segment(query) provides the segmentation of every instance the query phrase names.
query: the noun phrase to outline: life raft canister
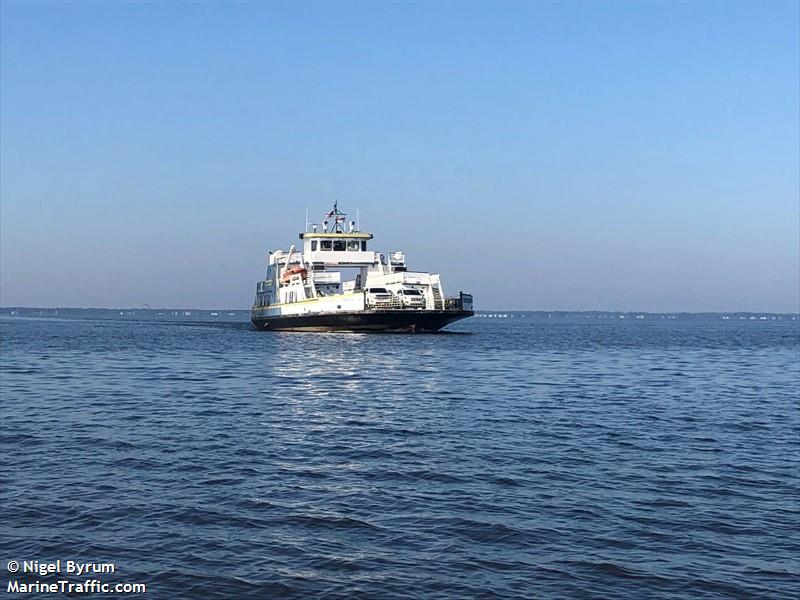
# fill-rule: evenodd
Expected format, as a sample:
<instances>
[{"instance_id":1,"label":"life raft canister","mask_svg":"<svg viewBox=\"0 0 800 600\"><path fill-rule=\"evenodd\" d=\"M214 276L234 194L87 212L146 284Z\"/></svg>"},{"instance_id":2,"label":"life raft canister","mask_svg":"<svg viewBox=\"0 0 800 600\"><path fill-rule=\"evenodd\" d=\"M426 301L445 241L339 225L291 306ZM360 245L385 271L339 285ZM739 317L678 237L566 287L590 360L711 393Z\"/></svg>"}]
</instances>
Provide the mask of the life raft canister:
<instances>
[{"instance_id":1,"label":"life raft canister","mask_svg":"<svg viewBox=\"0 0 800 600\"><path fill-rule=\"evenodd\" d=\"M302 267L297 266L289 269L283 274L282 279L283 282L287 282L292 276L296 274L300 274L304 279L307 274L307 270Z\"/></svg>"}]
</instances>

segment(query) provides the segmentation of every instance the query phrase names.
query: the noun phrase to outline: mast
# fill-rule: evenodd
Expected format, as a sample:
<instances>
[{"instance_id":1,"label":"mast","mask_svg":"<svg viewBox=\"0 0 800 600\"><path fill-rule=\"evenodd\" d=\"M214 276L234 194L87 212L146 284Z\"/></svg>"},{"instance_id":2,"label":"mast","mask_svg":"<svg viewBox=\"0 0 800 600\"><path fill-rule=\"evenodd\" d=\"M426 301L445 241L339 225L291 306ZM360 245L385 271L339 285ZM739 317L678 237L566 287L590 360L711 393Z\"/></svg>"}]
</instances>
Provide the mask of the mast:
<instances>
[{"instance_id":1,"label":"mast","mask_svg":"<svg viewBox=\"0 0 800 600\"><path fill-rule=\"evenodd\" d=\"M344 224L346 221L346 213L344 213L338 209L338 200L335 200L334 203L333 210L327 213L326 218L333 217L334 220L333 225L331 232L334 233L346 233L346 229Z\"/></svg>"}]
</instances>

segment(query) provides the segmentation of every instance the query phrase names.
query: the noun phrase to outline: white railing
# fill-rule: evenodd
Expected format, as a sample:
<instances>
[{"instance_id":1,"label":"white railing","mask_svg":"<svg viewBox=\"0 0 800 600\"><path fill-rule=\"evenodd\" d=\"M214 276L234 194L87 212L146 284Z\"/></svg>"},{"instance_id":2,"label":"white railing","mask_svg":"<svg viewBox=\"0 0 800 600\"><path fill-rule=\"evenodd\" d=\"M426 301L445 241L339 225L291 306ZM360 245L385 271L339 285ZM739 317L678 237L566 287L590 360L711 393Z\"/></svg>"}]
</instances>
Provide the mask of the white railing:
<instances>
[{"instance_id":1,"label":"white railing","mask_svg":"<svg viewBox=\"0 0 800 600\"><path fill-rule=\"evenodd\" d=\"M367 299L366 304L367 308L390 309L394 309L403 308L401 302L399 298L385 299Z\"/></svg>"}]
</instances>

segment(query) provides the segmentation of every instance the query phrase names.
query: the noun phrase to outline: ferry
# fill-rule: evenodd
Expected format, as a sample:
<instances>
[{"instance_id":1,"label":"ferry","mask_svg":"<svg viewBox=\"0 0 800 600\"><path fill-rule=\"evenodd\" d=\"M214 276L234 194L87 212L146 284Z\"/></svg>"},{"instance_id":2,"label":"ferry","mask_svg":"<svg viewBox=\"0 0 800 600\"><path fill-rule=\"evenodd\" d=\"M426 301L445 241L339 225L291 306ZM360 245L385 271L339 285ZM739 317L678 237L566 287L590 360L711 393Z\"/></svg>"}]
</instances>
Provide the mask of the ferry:
<instances>
[{"instance_id":1,"label":"ferry","mask_svg":"<svg viewBox=\"0 0 800 600\"><path fill-rule=\"evenodd\" d=\"M269 252L265 278L257 283L255 299L251 312L251 321L257 329L276 331L397 331L410 332L437 331L451 323L474 315L472 295L462 292L454 297L445 297L439 274L408 270L404 251L395 251L384 254L371 249L373 235L360 230L356 220L347 221L347 214L340 211L336 202L320 224L306 225L306 231L299 234L301 249L292 245L287 251L279 250Z\"/></svg>"}]
</instances>

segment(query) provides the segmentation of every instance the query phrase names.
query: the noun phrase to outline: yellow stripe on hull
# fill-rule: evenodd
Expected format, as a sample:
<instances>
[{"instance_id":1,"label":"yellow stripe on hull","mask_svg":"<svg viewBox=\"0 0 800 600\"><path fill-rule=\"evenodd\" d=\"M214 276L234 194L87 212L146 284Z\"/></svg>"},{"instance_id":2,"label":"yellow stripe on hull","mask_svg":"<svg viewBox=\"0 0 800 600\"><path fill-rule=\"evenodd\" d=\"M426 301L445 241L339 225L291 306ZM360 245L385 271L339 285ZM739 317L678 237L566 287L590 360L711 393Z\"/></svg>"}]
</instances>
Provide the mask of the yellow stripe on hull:
<instances>
[{"instance_id":1,"label":"yellow stripe on hull","mask_svg":"<svg viewBox=\"0 0 800 600\"><path fill-rule=\"evenodd\" d=\"M357 296L363 294L363 292L351 292L351 293L332 295L334 296L327 296L285 303L271 304L267 306L253 306L252 310L263 310L286 306L291 306L299 304L305 304L341 298Z\"/></svg>"}]
</instances>

